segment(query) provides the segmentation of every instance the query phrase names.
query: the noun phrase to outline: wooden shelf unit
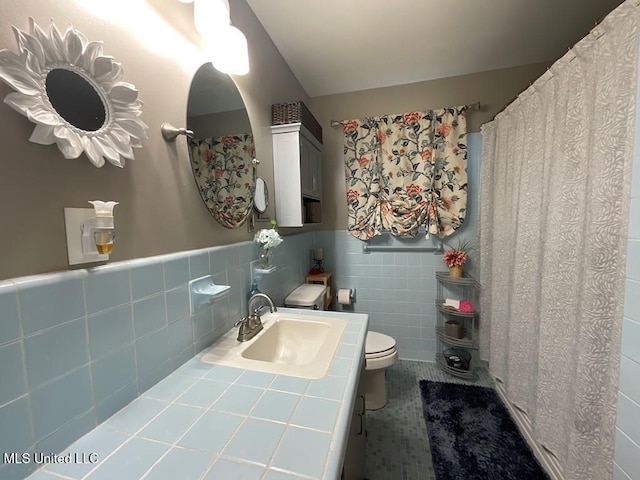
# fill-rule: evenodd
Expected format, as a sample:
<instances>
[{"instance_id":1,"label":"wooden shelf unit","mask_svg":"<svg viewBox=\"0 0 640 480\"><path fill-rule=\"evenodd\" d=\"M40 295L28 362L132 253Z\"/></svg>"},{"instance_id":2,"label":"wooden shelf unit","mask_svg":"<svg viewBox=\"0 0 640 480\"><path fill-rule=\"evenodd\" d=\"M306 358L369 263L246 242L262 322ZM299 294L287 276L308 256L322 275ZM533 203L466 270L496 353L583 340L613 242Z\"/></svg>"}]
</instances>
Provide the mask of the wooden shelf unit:
<instances>
[{"instance_id":1,"label":"wooden shelf unit","mask_svg":"<svg viewBox=\"0 0 640 480\"><path fill-rule=\"evenodd\" d=\"M327 287L325 298L324 307L325 310L329 310L333 303L333 280L332 273L326 271L321 273L315 274L310 274L306 276L305 282L308 284L321 284Z\"/></svg>"}]
</instances>

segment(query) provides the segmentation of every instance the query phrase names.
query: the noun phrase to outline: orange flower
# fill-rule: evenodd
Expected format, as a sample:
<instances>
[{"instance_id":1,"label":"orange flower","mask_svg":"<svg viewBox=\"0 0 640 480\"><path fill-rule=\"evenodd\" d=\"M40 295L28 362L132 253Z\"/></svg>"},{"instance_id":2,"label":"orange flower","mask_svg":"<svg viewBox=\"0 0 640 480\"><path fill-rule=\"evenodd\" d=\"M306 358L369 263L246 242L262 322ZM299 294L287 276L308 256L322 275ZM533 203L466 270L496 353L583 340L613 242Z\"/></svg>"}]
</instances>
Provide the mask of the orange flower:
<instances>
[{"instance_id":1,"label":"orange flower","mask_svg":"<svg viewBox=\"0 0 640 480\"><path fill-rule=\"evenodd\" d=\"M447 198L442 197L441 200L443 207L448 210L449 209L451 208L451 201Z\"/></svg>"},{"instance_id":2,"label":"orange flower","mask_svg":"<svg viewBox=\"0 0 640 480\"><path fill-rule=\"evenodd\" d=\"M224 173L224 170L220 168L216 168L215 171L215 176L218 177L222 177Z\"/></svg>"},{"instance_id":3,"label":"orange flower","mask_svg":"<svg viewBox=\"0 0 640 480\"><path fill-rule=\"evenodd\" d=\"M347 191L347 200L352 201L357 201L358 197L359 199L359 194L356 190L352 189L351 189Z\"/></svg>"},{"instance_id":4,"label":"orange flower","mask_svg":"<svg viewBox=\"0 0 640 480\"><path fill-rule=\"evenodd\" d=\"M206 161L210 160L213 156L213 154L211 150L205 150L201 152L201 160Z\"/></svg>"},{"instance_id":5,"label":"orange flower","mask_svg":"<svg viewBox=\"0 0 640 480\"><path fill-rule=\"evenodd\" d=\"M432 153L431 149L427 148L424 148L420 153L421 157L423 160L431 156L432 154Z\"/></svg>"},{"instance_id":6,"label":"orange flower","mask_svg":"<svg viewBox=\"0 0 640 480\"><path fill-rule=\"evenodd\" d=\"M376 138L377 138L379 143L382 144L386 139L386 132L379 130L376 134Z\"/></svg>"},{"instance_id":7,"label":"orange flower","mask_svg":"<svg viewBox=\"0 0 640 480\"><path fill-rule=\"evenodd\" d=\"M443 257L443 261L447 267L462 266L466 262L467 256L466 252L460 250L452 249L444 253Z\"/></svg>"},{"instance_id":8,"label":"orange flower","mask_svg":"<svg viewBox=\"0 0 640 480\"><path fill-rule=\"evenodd\" d=\"M448 124L442 124L438 126L436 130L438 134L444 137L448 136L451 132L452 130L452 126Z\"/></svg>"},{"instance_id":9,"label":"orange flower","mask_svg":"<svg viewBox=\"0 0 640 480\"><path fill-rule=\"evenodd\" d=\"M404 121L406 124L410 124L419 122L421 117L420 113L416 112L412 112L408 113L404 113Z\"/></svg>"},{"instance_id":10,"label":"orange flower","mask_svg":"<svg viewBox=\"0 0 640 480\"><path fill-rule=\"evenodd\" d=\"M358 128L358 124L356 120L350 120L343 123L343 134L347 134L352 132Z\"/></svg>"},{"instance_id":11,"label":"orange flower","mask_svg":"<svg viewBox=\"0 0 640 480\"><path fill-rule=\"evenodd\" d=\"M221 142L226 146L229 146L234 144L234 140L233 136L229 135L226 135L221 138Z\"/></svg>"},{"instance_id":12,"label":"orange flower","mask_svg":"<svg viewBox=\"0 0 640 480\"><path fill-rule=\"evenodd\" d=\"M357 160L357 161L360 167L364 167L368 165L370 161L366 157L362 157Z\"/></svg>"},{"instance_id":13,"label":"orange flower","mask_svg":"<svg viewBox=\"0 0 640 480\"><path fill-rule=\"evenodd\" d=\"M456 266L462 266L466 262L467 258L467 250L473 249L468 242L464 242L460 240L457 247L446 251L443 256L443 263L449 267ZM444 231L444 227L442 224L440 227L440 231Z\"/></svg>"},{"instance_id":14,"label":"orange flower","mask_svg":"<svg viewBox=\"0 0 640 480\"><path fill-rule=\"evenodd\" d=\"M460 173L460 166L456 166L458 165L454 166L453 168L456 173Z\"/></svg>"},{"instance_id":15,"label":"orange flower","mask_svg":"<svg viewBox=\"0 0 640 480\"><path fill-rule=\"evenodd\" d=\"M233 202L233 196L230 195L226 197L224 201L226 203L224 204L231 205Z\"/></svg>"},{"instance_id":16,"label":"orange flower","mask_svg":"<svg viewBox=\"0 0 640 480\"><path fill-rule=\"evenodd\" d=\"M416 196L422 192L422 187L418 185L414 184L411 184L406 187L406 191L408 195L412 196Z\"/></svg>"}]
</instances>

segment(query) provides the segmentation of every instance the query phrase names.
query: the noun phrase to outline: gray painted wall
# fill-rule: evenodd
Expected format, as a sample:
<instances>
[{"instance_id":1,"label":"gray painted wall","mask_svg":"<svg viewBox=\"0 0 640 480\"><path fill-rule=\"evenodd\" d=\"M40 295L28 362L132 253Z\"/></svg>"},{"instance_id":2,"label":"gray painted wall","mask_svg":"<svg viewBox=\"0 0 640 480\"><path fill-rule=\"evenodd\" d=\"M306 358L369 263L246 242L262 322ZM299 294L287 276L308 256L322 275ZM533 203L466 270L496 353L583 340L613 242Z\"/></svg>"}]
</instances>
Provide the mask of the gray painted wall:
<instances>
[{"instance_id":1,"label":"gray painted wall","mask_svg":"<svg viewBox=\"0 0 640 480\"><path fill-rule=\"evenodd\" d=\"M10 26L27 29L27 17L31 16L44 28L52 17L61 30L71 23L91 40L104 40L104 51L124 66L125 80L136 85L144 104L142 119L150 128L143 148L135 150L136 158L121 169L108 164L98 170L83 156L75 160L65 160L55 146L40 146L27 141L35 125L4 104L0 104L0 143L3 147L0 157L0 219L3 225L0 240L0 279L68 269L63 214L63 207L89 207L87 200L119 200L116 210L117 243L111 262L238 242L252 238L244 226L232 231L219 226L210 216L199 197L192 177L184 138L179 138L175 144L166 144L158 131L164 121L183 127L186 122L186 103L193 74L208 57L193 26L192 5L166 0L139 0L103 2L28 0L4 0L1 7L0 47L15 50L15 41ZM255 139L257 156L261 162L258 171L273 192L273 163L270 130L271 104L296 100L304 100L324 127L325 149L323 156L324 221L312 229L346 229L346 215L340 131L330 128L330 120L481 101L484 109L469 114L470 130L477 131L479 123L489 119L542 72L543 66L537 65L401 86L309 99L305 92L244 0L230 0L232 22L246 34L252 68L248 75L234 78L247 105ZM0 99L13 91L2 82L0 86ZM281 229L282 234L300 233L301 229ZM273 215L273 201L267 213Z\"/></svg>"},{"instance_id":2,"label":"gray painted wall","mask_svg":"<svg viewBox=\"0 0 640 480\"><path fill-rule=\"evenodd\" d=\"M186 103L192 76L206 58L206 53L198 44L199 36L193 32L192 5L167 0L94 2L31 0L4 0L1 6L0 47L16 50L11 24L26 31L30 15L42 27L47 28L51 17L61 30L71 24L91 40L104 40L104 52L123 64L126 80L136 86L144 103L142 119L149 126L148 139L135 153L136 159L120 169L109 164L98 170L83 156L74 160L65 160L56 146L41 146L27 141L35 125L5 104L0 103L0 173L0 219L3 225L0 240L0 279L68 269L63 214L63 207L91 207L86 201L96 199L120 201L116 209L117 245L110 259L116 261L237 242L252 238L245 226L233 231L220 227L210 216L195 187L183 137L174 144L166 144L160 134L160 125L166 121L180 127L186 125ZM308 97L244 0L231 0L231 21L245 33L249 44L251 73L235 79L248 106L255 136L257 153L261 160L259 172L272 185L272 160L270 130L270 105ZM1 82L0 99L13 90Z\"/></svg>"}]
</instances>

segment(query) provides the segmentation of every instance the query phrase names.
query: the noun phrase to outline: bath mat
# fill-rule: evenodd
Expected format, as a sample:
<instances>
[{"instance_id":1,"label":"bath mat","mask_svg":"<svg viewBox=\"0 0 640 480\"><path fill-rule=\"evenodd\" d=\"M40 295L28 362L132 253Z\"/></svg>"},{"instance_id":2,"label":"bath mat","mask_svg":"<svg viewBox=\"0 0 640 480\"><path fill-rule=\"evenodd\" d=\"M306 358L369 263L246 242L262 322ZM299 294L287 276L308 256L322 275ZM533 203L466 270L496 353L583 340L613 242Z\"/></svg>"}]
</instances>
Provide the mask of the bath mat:
<instances>
[{"instance_id":1,"label":"bath mat","mask_svg":"<svg viewBox=\"0 0 640 480\"><path fill-rule=\"evenodd\" d=\"M548 477L535 458L527 443L522 437L504 405L492 388L422 380L419 383L434 468L437 480L548 480Z\"/></svg>"}]
</instances>

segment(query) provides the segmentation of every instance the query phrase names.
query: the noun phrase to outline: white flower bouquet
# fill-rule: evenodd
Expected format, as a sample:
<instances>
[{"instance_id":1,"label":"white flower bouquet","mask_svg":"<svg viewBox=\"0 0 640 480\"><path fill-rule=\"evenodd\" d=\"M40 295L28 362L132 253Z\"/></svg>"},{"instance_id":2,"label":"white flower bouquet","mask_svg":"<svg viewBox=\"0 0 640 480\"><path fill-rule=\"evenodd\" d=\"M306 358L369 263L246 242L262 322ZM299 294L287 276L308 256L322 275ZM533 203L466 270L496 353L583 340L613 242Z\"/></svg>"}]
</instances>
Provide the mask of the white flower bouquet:
<instances>
[{"instance_id":1,"label":"white flower bouquet","mask_svg":"<svg viewBox=\"0 0 640 480\"><path fill-rule=\"evenodd\" d=\"M279 245L283 240L276 230L272 229L261 229L255 234L254 241L259 244L263 248L273 248Z\"/></svg>"}]
</instances>

